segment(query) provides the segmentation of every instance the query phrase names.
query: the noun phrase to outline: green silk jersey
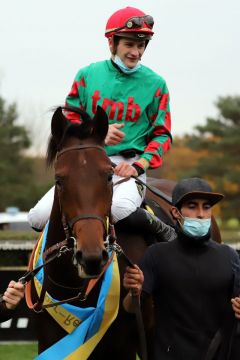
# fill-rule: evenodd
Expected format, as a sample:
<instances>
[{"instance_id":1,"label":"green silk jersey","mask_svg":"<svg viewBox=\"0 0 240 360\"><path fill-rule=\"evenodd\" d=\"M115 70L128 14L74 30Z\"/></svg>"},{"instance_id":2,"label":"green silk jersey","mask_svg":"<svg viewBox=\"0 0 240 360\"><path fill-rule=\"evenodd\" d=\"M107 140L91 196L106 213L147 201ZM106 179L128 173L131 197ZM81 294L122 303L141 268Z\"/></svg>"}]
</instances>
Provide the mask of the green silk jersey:
<instances>
[{"instance_id":1,"label":"green silk jersey","mask_svg":"<svg viewBox=\"0 0 240 360\"><path fill-rule=\"evenodd\" d=\"M161 166L163 154L170 148L171 140L171 119L169 105L169 95L165 80L146 66L141 65L137 71L130 74L125 74L110 60L106 60L90 64L90 65L84 68L80 69L76 76L70 92L66 100L66 106L72 106L79 107L84 110L92 117L95 114L98 104L106 111L110 124L118 123L125 125L120 130L124 132L125 136L122 142L118 144L105 146L107 154L110 156L118 154L123 150L134 149L140 153L140 159L135 163L145 169L148 167L155 168ZM67 116L73 122L80 121L79 115L70 112Z\"/></svg>"}]
</instances>

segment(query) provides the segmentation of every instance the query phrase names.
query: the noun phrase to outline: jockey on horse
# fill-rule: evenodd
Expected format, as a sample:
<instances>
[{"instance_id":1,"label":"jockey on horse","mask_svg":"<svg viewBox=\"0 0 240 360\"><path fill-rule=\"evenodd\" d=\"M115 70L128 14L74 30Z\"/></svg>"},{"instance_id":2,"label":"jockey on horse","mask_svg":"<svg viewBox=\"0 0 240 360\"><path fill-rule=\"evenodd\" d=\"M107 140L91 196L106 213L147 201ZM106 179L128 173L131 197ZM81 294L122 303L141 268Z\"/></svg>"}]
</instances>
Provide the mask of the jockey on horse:
<instances>
[{"instance_id":1,"label":"jockey on horse","mask_svg":"<svg viewBox=\"0 0 240 360\"><path fill-rule=\"evenodd\" d=\"M113 182L114 186L112 205L112 219L114 223L121 222L126 226L136 225L139 232L152 235L158 240L168 240L171 236L172 228L166 225L155 216L140 208L145 195L144 186L136 184L134 177L138 176L141 181L146 182L146 170L161 167L163 160L163 154L170 149L171 135L170 131L171 123L168 88L164 79L149 68L141 64L141 59L149 42L152 38L154 21L151 16L138 9L131 7L126 7L115 12L107 21L105 33L111 54L111 59L97 62L83 68L78 71L69 94L66 100L66 106L73 106L83 109L92 117L96 112L98 104L106 111L109 121L109 129L105 141L105 147L107 154L115 165ZM41 230L49 218L52 206L54 194L54 187L30 210L28 219L31 226L37 230ZM67 116L70 121L79 123L80 117L75 113L68 112Z\"/></svg>"}]
</instances>

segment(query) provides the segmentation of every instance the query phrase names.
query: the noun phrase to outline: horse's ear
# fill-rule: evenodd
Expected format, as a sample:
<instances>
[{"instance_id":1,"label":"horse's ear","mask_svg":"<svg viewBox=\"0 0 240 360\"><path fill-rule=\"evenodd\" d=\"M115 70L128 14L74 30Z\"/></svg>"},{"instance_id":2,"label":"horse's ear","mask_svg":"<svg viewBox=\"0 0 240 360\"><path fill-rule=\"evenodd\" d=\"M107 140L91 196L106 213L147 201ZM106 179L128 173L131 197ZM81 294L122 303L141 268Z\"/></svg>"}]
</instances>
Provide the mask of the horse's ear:
<instances>
[{"instance_id":1,"label":"horse's ear","mask_svg":"<svg viewBox=\"0 0 240 360\"><path fill-rule=\"evenodd\" d=\"M93 135L98 141L103 142L104 142L106 136L108 131L108 117L106 113L101 106L97 106L97 110L93 119L92 118L93 131Z\"/></svg>"},{"instance_id":2,"label":"horse's ear","mask_svg":"<svg viewBox=\"0 0 240 360\"><path fill-rule=\"evenodd\" d=\"M58 107L55 111L52 118L51 127L51 131L52 135L58 145L59 141L60 142L63 136L64 132L65 129L68 124L68 121L65 117L62 112L62 108L60 107Z\"/></svg>"}]
</instances>

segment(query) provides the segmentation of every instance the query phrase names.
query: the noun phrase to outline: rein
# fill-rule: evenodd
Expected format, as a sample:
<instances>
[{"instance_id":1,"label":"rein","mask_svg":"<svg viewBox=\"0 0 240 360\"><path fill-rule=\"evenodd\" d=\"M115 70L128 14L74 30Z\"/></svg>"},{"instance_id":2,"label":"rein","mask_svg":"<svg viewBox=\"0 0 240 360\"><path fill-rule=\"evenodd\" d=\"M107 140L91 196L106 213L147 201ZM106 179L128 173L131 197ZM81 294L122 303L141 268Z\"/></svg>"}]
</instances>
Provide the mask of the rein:
<instances>
[{"instance_id":1,"label":"rein","mask_svg":"<svg viewBox=\"0 0 240 360\"><path fill-rule=\"evenodd\" d=\"M131 292L132 300L135 310L136 321L138 330L139 338L139 344L141 356L141 360L147 360L148 357L147 352L147 348L146 339L143 320L142 315L140 303L138 299L138 296ZM132 268L134 268L134 264L133 263L125 253L119 244L117 244L117 238L115 232L114 225L109 225L112 227L111 231L113 239L113 240L112 244L109 244L107 248L113 251L115 251L118 257L122 257L127 265L128 266Z\"/></svg>"},{"instance_id":2,"label":"rein","mask_svg":"<svg viewBox=\"0 0 240 360\"><path fill-rule=\"evenodd\" d=\"M138 177L130 176L136 180L136 183L138 183L144 186L154 194L156 195L167 202L171 205L172 205L172 198L161 191L157 188L153 186L151 186L141 180Z\"/></svg>"},{"instance_id":3,"label":"rein","mask_svg":"<svg viewBox=\"0 0 240 360\"><path fill-rule=\"evenodd\" d=\"M172 198L154 186L150 185L149 185L141 180L138 176L132 176L121 179L114 184L115 185L117 185L129 180L131 178L135 179L135 182L144 186L150 191L157 196L164 200L171 205L172 205ZM116 164L112 162L112 166L115 168L117 166Z\"/></svg>"}]
</instances>

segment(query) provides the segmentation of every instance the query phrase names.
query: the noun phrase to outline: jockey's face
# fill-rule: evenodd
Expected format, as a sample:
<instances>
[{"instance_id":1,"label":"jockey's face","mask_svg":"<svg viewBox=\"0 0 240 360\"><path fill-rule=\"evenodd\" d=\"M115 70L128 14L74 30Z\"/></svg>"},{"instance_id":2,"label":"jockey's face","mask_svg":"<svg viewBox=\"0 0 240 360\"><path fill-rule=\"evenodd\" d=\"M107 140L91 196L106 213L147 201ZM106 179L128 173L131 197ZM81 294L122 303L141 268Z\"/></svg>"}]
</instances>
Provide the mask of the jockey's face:
<instances>
[{"instance_id":1,"label":"jockey's face","mask_svg":"<svg viewBox=\"0 0 240 360\"><path fill-rule=\"evenodd\" d=\"M134 68L141 59L142 56L145 50L146 45L145 40L141 41L136 40L128 38L120 38L120 39L115 49L114 48L113 40L112 38L109 42L111 52L115 55L119 56L119 57L128 68ZM115 51L112 50L114 49Z\"/></svg>"}]
</instances>

